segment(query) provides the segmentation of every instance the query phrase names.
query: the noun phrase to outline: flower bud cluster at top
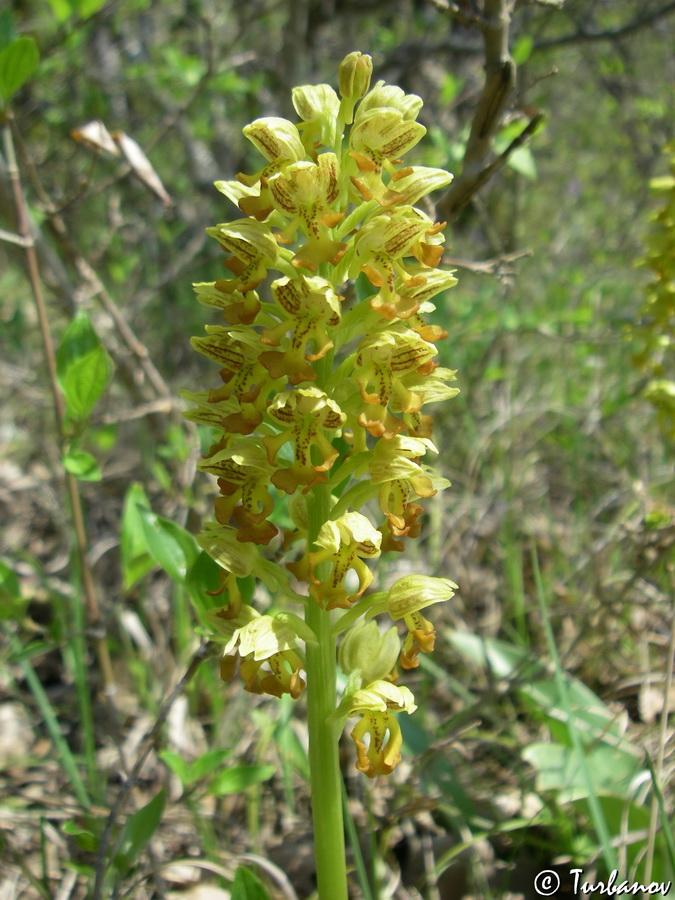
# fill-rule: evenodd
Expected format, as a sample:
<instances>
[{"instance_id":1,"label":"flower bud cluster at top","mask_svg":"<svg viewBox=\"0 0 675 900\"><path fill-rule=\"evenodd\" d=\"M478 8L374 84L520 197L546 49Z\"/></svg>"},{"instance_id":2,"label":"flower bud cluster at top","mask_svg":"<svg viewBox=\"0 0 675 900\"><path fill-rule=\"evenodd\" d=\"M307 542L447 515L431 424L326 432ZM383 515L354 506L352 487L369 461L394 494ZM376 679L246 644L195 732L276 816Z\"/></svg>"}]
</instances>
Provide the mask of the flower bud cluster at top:
<instances>
[{"instance_id":1,"label":"flower bud cluster at top","mask_svg":"<svg viewBox=\"0 0 675 900\"><path fill-rule=\"evenodd\" d=\"M338 713L362 716L353 736L359 752L358 768L370 775L390 771L399 759L400 733L390 712L415 709L410 692L394 685L396 660L404 669L418 665L417 654L433 649L434 629L419 610L452 595L455 586L449 580L406 575L387 594L365 595L374 578L366 561L385 551L402 551L405 539L419 535L422 507L417 501L448 485L422 461L428 452L435 453L431 418L422 407L455 396L454 371L438 365L436 342L447 334L423 316L434 309L430 299L457 283L452 273L439 267L443 246L442 226L415 205L429 193L448 184L453 176L441 169L404 165L402 158L427 132L417 120L422 100L382 81L369 90L372 60L354 52L341 63L338 80L340 96L327 84L294 88L293 101L300 123L274 117L256 119L243 132L265 160L258 172L215 184L244 214L242 218L206 229L225 251L225 277L195 285L198 301L221 311L225 324L210 326L192 345L220 366L221 387L205 392L182 392L195 406L186 417L215 429L218 437L198 468L217 477L215 519L197 539L222 568L227 605L211 614L211 623L226 645L221 674L229 679L238 663L247 690L298 697L304 688L302 642L312 641L312 630L293 612L262 615L241 599L241 579L252 574L265 582L272 597L286 596L306 604L306 593L324 610L340 608L354 625L342 642L341 661L350 683ZM380 642L376 624L356 620L385 611L408 627L402 648L394 630ZM329 518L308 538L308 503L318 489L330 496ZM273 513L285 495L294 526L281 536ZM271 564L260 549L273 543L286 567ZM354 286L358 276L372 287L359 293ZM290 578L306 582L304 595Z\"/></svg>"}]
</instances>

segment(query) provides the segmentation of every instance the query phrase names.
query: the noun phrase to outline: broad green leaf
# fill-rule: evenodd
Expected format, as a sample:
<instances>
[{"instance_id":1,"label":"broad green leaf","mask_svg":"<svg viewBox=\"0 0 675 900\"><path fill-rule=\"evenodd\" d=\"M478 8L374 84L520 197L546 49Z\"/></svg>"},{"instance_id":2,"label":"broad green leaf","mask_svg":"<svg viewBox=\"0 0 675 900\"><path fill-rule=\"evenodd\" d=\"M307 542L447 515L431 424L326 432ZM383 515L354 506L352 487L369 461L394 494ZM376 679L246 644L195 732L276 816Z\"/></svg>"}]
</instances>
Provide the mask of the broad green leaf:
<instances>
[{"instance_id":1,"label":"broad green leaf","mask_svg":"<svg viewBox=\"0 0 675 900\"><path fill-rule=\"evenodd\" d=\"M183 786L187 785L189 780L188 773L188 766L183 757L176 753L171 751L165 750L158 754L160 758L167 766L180 780Z\"/></svg>"},{"instance_id":2,"label":"broad green leaf","mask_svg":"<svg viewBox=\"0 0 675 900\"><path fill-rule=\"evenodd\" d=\"M130 816L123 830L122 847L114 862L120 872L125 873L137 858L145 845L150 839L156 830L161 820L166 800L166 792L163 787L150 802Z\"/></svg>"},{"instance_id":3,"label":"broad green leaf","mask_svg":"<svg viewBox=\"0 0 675 900\"><path fill-rule=\"evenodd\" d=\"M126 494L122 516L121 531L121 559L123 583L125 590L129 590L132 586L153 568L154 562L149 552L141 518L139 508L151 509L149 503L141 484L132 484Z\"/></svg>"},{"instance_id":4,"label":"broad green leaf","mask_svg":"<svg viewBox=\"0 0 675 900\"><path fill-rule=\"evenodd\" d=\"M238 793L253 785L267 780L273 776L275 769L273 765L262 765L252 766L242 765L229 768L215 776L209 787L209 793L216 796Z\"/></svg>"},{"instance_id":5,"label":"broad green leaf","mask_svg":"<svg viewBox=\"0 0 675 900\"><path fill-rule=\"evenodd\" d=\"M71 365L76 361L101 346L101 342L92 325L85 311L79 311L65 330L59 347L56 353L57 375L61 382Z\"/></svg>"},{"instance_id":6,"label":"broad green leaf","mask_svg":"<svg viewBox=\"0 0 675 900\"><path fill-rule=\"evenodd\" d=\"M217 591L221 584L221 575L223 570L206 552L202 550L189 570L185 582L190 598L197 613L203 624L208 625L204 617L204 613L215 606L225 605L222 596L209 594L208 591Z\"/></svg>"},{"instance_id":7,"label":"broad green leaf","mask_svg":"<svg viewBox=\"0 0 675 900\"><path fill-rule=\"evenodd\" d=\"M236 870L231 892L231 900L269 900L269 894L260 880L256 875L247 868L240 866Z\"/></svg>"},{"instance_id":8,"label":"broad green leaf","mask_svg":"<svg viewBox=\"0 0 675 900\"><path fill-rule=\"evenodd\" d=\"M0 621L15 621L21 619L28 603L28 599L22 597L18 577L12 568L0 559Z\"/></svg>"},{"instance_id":9,"label":"broad green leaf","mask_svg":"<svg viewBox=\"0 0 675 900\"><path fill-rule=\"evenodd\" d=\"M159 754L160 757L172 772L177 775L184 787L189 787L213 772L218 767L222 765L224 761L229 755L230 751L225 749L210 750L189 764L177 753L170 751L164 751Z\"/></svg>"},{"instance_id":10,"label":"broad green leaf","mask_svg":"<svg viewBox=\"0 0 675 900\"><path fill-rule=\"evenodd\" d=\"M522 146L515 149L509 156L508 161L508 165L517 172L532 181L537 180L537 171L534 157L529 147Z\"/></svg>"},{"instance_id":11,"label":"broad green leaf","mask_svg":"<svg viewBox=\"0 0 675 900\"><path fill-rule=\"evenodd\" d=\"M13 26L12 18L9 8L5 8L0 14L0 51L5 48L15 40L17 36Z\"/></svg>"},{"instance_id":12,"label":"broad green leaf","mask_svg":"<svg viewBox=\"0 0 675 900\"><path fill-rule=\"evenodd\" d=\"M586 778L583 761L574 748L553 742L533 743L522 752L523 758L533 766L537 772L536 789L541 792L550 791L556 792L558 801L563 803L588 797L590 791L597 795L607 795L629 798L632 793L631 783L638 771L640 761L618 747L613 747L608 744L600 744L585 751L585 766L590 778L590 788Z\"/></svg>"},{"instance_id":13,"label":"broad green leaf","mask_svg":"<svg viewBox=\"0 0 675 900\"><path fill-rule=\"evenodd\" d=\"M98 839L94 833L77 825L76 823L71 821L65 823L62 827L62 832L74 837L81 849L87 852L94 852L98 849L99 843Z\"/></svg>"},{"instance_id":14,"label":"broad green leaf","mask_svg":"<svg viewBox=\"0 0 675 900\"><path fill-rule=\"evenodd\" d=\"M140 505L138 509L140 517L148 551L158 565L175 581L183 583L190 568L194 563L200 551L194 537L188 532L176 524L155 514Z\"/></svg>"},{"instance_id":15,"label":"broad green leaf","mask_svg":"<svg viewBox=\"0 0 675 900\"><path fill-rule=\"evenodd\" d=\"M113 362L103 346L99 346L71 363L62 379L62 387L65 397L69 415L74 419L79 420L86 419L108 386L113 374Z\"/></svg>"},{"instance_id":16,"label":"broad green leaf","mask_svg":"<svg viewBox=\"0 0 675 900\"><path fill-rule=\"evenodd\" d=\"M190 764L188 771L189 784L192 784L209 775L217 768L221 766L229 755L231 751L224 749L215 749L206 752Z\"/></svg>"},{"instance_id":17,"label":"broad green leaf","mask_svg":"<svg viewBox=\"0 0 675 900\"><path fill-rule=\"evenodd\" d=\"M525 35L519 39L512 51L511 55L517 66L521 65L527 61L531 54L533 46L533 40L531 36Z\"/></svg>"},{"instance_id":18,"label":"broad green leaf","mask_svg":"<svg viewBox=\"0 0 675 900\"><path fill-rule=\"evenodd\" d=\"M597 695L581 682L566 674L565 676L567 700L574 725L585 743L611 738L615 742L621 740L624 735L623 720L607 707ZM521 690L542 710L553 719L559 722L567 723L567 715L560 700L558 686L554 678L537 680L522 686Z\"/></svg>"},{"instance_id":19,"label":"broad green leaf","mask_svg":"<svg viewBox=\"0 0 675 900\"><path fill-rule=\"evenodd\" d=\"M65 469L81 481L100 481L102 476L101 471L94 456L87 452L82 450L74 450L67 453L63 459L63 464Z\"/></svg>"},{"instance_id":20,"label":"broad green leaf","mask_svg":"<svg viewBox=\"0 0 675 900\"><path fill-rule=\"evenodd\" d=\"M113 373L113 363L94 330L85 312L79 312L65 331L56 355L58 381L65 396L69 415L74 419L85 419L107 387Z\"/></svg>"},{"instance_id":21,"label":"broad green leaf","mask_svg":"<svg viewBox=\"0 0 675 900\"><path fill-rule=\"evenodd\" d=\"M498 678L532 677L533 672L543 671L543 666L537 661L530 658L526 649L501 640L485 638L467 632L455 631L448 631L447 637L457 651L469 662L489 671L493 675Z\"/></svg>"},{"instance_id":22,"label":"broad green leaf","mask_svg":"<svg viewBox=\"0 0 675 900\"><path fill-rule=\"evenodd\" d=\"M0 51L0 93L6 104L38 68L39 61L39 53L34 38L23 36L14 40Z\"/></svg>"}]
</instances>

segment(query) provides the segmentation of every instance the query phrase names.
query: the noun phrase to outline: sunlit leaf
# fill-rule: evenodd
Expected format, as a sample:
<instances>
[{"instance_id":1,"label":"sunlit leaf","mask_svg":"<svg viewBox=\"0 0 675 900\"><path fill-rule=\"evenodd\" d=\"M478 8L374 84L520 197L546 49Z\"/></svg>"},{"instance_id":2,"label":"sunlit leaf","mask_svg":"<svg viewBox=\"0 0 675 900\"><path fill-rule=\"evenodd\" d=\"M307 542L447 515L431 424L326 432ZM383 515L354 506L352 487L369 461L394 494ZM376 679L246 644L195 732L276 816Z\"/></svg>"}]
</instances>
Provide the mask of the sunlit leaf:
<instances>
[{"instance_id":1,"label":"sunlit leaf","mask_svg":"<svg viewBox=\"0 0 675 900\"><path fill-rule=\"evenodd\" d=\"M113 374L114 366L111 358L103 346L101 345L73 362L68 368L61 381L63 391L65 396L69 414L73 419L82 420L88 416L108 386Z\"/></svg>"},{"instance_id":2,"label":"sunlit leaf","mask_svg":"<svg viewBox=\"0 0 675 900\"><path fill-rule=\"evenodd\" d=\"M63 459L64 468L71 474L82 481L100 481L102 476L101 471L95 458L92 454L82 450L72 450L65 455Z\"/></svg>"},{"instance_id":3,"label":"sunlit leaf","mask_svg":"<svg viewBox=\"0 0 675 900\"><path fill-rule=\"evenodd\" d=\"M180 583L184 582L188 570L194 563L200 551L194 537L188 532L175 523L161 517L142 507L138 507L144 535L148 551L158 565L174 580Z\"/></svg>"},{"instance_id":4,"label":"sunlit leaf","mask_svg":"<svg viewBox=\"0 0 675 900\"><path fill-rule=\"evenodd\" d=\"M35 41L32 37L22 36L14 40L0 51L0 93L5 102L9 102L14 95L35 72L39 63L39 52Z\"/></svg>"}]
</instances>

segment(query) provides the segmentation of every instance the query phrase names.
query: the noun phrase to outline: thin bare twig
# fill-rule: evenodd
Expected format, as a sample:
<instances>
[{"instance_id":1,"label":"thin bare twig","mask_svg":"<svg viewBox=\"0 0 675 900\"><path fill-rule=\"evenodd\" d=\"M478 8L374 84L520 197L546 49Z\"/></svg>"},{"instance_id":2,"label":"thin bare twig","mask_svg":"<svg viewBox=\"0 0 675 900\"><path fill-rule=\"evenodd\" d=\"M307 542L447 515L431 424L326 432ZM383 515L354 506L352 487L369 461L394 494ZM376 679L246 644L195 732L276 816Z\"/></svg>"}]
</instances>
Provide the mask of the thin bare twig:
<instances>
[{"instance_id":1,"label":"thin bare twig","mask_svg":"<svg viewBox=\"0 0 675 900\"><path fill-rule=\"evenodd\" d=\"M625 24L612 28L600 30L591 30L580 26L576 31L558 37L536 41L532 48L533 52L573 43L592 42L615 39L635 32L652 25L657 21L675 12L675 2L669 2L659 9L649 12L642 12Z\"/></svg>"},{"instance_id":2,"label":"thin bare twig","mask_svg":"<svg viewBox=\"0 0 675 900\"><path fill-rule=\"evenodd\" d=\"M43 292L35 243L31 234L26 205L12 135L12 113L8 110L3 127L3 140L7 170L14 197L18 233L24 240L29 279L37 313L47 367L57 426L57 432L60 444L64 442L66 417L64 400L58 385L56 359ZM70 504L83 587L90 617L89 626L97 630L100 626L101 616L92 573L88 558L88 542L77 478L66 470L65 482ZM113 691L114 677L108 646L104 636L99 634L95 639L95 647L103 681L107 691Z\"/></svg>"},{"instance_id":3,"label":"thin bare twig","mask_svg":"<svg viewBox=\"0 0 675 900\"><path fill-rule=\"evenodd\" d=\"M58 213L42 185L27 149L16 126L13 122L12 132L28 170L32 172L31 181L47 215L47 220L62 249L64 257L72 262L86 286L89 296L97 297L112 320L122 340L138 363L148 381L159 396L166 397L170 396L170 392L163 378L154 365L144 344L138 339L120 311L114 300L93 268L79 251L69 233L63 217Z\"/></svg>"}]
</instances>

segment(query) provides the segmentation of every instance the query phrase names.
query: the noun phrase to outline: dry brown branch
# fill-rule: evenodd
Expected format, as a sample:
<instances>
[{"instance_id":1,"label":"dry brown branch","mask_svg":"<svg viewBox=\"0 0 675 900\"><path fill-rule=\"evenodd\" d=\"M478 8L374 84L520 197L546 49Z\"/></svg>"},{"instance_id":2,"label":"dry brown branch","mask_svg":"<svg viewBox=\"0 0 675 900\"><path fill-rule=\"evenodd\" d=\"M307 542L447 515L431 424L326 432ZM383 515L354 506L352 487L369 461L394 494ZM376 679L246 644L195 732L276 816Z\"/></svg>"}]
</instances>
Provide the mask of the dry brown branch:
<instances>
[{"instance_id":1,"label":"dry brown branch","mask_svg":"<svg viewBox=\"0 0 675 900\"><path fill-rule=\"evenodd\" d=\"M488 179L493 172L492 143L515 84L516 67L509 51L509 33L512 5L506 0L485 0L484 15L479 24L483 37L485 56L485 81L474 117L465 151L462 171L439 201L437 205L437 214L441 219L452 220Z\"/></svg>"}]
</instances>

